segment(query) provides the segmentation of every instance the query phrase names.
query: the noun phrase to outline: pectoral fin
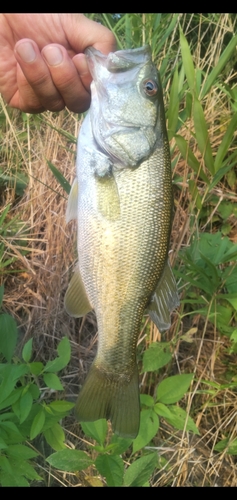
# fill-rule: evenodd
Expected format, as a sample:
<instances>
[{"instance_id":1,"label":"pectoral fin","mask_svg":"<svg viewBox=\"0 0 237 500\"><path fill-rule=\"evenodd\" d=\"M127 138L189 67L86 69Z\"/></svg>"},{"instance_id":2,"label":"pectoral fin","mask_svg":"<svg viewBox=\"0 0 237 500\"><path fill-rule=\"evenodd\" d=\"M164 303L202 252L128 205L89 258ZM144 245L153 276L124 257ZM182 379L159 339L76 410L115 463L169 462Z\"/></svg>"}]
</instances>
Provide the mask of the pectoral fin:
<instances>
[{"instance_id":1,"label":"pectoral fin","mask_svg":"<svg viewBox=\"0 0 237 500\"><path fill-rule=\"evenodd\" d=\"M79 267L77 266L76 270L75 270L71 280L68 287L64 300L64 305L67 312L70 316L77 317L81 317L85 315L94 308L91 305L87 296L85 288L80 274Z\"/></svg>"},{"instance_id":2,"label":"pectoral fin","mask_svg":"<svg viewBox=\"0 0 237 500\"><path fill-rule=\"evenodd\" d=\"M73 182L69 196L68 201L66 212L66 220L67 224L70 220L77 219L77 215L78 195L78 182L76 177Z\"/></svg>"},{"instance_id":3,"label":"pectoral fin","mask_svg":"<svg viewBox=\"0 0 237 500\"><path fill-rule=\"evenodd\" d=\"M160 331L165 330L169 328L171 324L170 319L170 314L179 304L179 298L175 279L174 277L168 259L164 269L164 270L153 297L151 302L148 308L148 312L150 317Z\"/></svg>"},{"instance_id":4,"label":"pectoral fin","mask_svg":"<svg viewBox=\"0 0 237 500\"><path fill-rule=\"evenodd\" d=\"M113 175L102 177L96 177L97 199L97 203L98 209L103 216L110 220L116 220L120 215L120 203L118 191L116 182Z\"/></svg>"}]
</instances>

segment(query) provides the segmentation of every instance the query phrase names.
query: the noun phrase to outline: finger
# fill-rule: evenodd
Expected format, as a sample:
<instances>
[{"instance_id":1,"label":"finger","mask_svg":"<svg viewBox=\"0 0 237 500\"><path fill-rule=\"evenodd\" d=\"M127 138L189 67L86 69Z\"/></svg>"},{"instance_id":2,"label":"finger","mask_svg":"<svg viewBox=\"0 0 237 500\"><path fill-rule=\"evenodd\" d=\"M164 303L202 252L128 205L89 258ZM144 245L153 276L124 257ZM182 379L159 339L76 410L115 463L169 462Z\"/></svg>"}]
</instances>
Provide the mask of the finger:
<instances>
[{"instance_id":1,"label":"finger","mask_svg":"<svg viewBox=\"0 0 237 500\"><path fill-rule=\"evenodd\" d=\"M89 107L90 101L90 96L89 87L91 79L85 56L81 53L81 63L79 66L79 72L73 61L68 55L67 51L63 46L56 44L51 44L46 46L42 49L41 53L47 64L51 75L52 81L62 97L66 105L70 110L78 113L86 111Z\"/></svg>"},{"instance_id":2,"label":"finger","mask_svg":"<svg viewBox=\"0 0 237 500\"><path fill-rule=\"evenodd\" d=\"M22 39L15 46L15 56L22 71L18 71L19 98L21 105L21 109L28 112L39 112L39 107L53 111L58 111L64 108L65 104L62 97L53 82L50 72L46 63L42 57L37 45L33 40L27 39ZM23 73L25 78L23 78L22 73Z\"/></svg>"}]
</instances>

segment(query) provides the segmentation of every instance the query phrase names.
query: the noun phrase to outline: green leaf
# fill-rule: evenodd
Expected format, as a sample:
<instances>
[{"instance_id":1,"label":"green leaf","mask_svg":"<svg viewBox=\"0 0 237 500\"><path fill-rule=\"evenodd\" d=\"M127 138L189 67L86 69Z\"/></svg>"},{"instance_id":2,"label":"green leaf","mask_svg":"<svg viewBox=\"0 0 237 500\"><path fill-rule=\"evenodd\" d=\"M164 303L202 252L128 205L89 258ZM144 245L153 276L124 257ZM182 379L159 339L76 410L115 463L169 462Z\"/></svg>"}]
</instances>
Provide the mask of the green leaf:
<instances>
[{"instance_id":1,"label":"green leaf","mask_svg":"<svg viewBox=\"0 0 237 500\"><path fill-rule=\"evenodd\" d=\"M171 404L175 403L181 399L187 391L193 378L193 374L182 374L178 375L172 376L162 381L159 385L157 391L157 401L166 404Z\"/></svg>"},{"instance_id":2,"label":"green leaf","mask_svg":"<svg viewBox=\"0 0 237 500\"><path fill-rule=\"evenodd\" d=\"M5 432L6 435L8 440L8 444L15 444L20 442L23 441L24 437L22 435L19 431L17 427L13 422L9 421L1 421L0 424L1 431Z\"/></svg>"},{"instance_id":3,"label":"green leaf","mask_svg":"<svg viewBox=\"0 0 237 500\"><path fill-rule=\"evenodd\" d=\"M50 465L57 469L69 472L74 472L86 469L94 463L89 456L83 451L65 448L65 449L59 451L49 456L46 460Z\"/></svg>"},{"instance_id":4,"label":"green leaf","mask_svg":"<svg viewBox=\"0 0 237 500\"><path fill-rule=\"evenodd\" d=\"M75 405L74 403L71 403L67 401L61 400L56 400L58 401L54 401L48 406L51 408L56 412L62 413L70 411Z\"/></svg>"},{"instance_id":5,"label":"green leaf","mask_svg":"<svg viewBox=\"0 0 237 500\"><path fill-rule=\"evenodd\" d=\"M189 46L181 28L180 26L180 43L182 58L184 68L188 83L190 90L194 91L195 89L195 71L193 62Z\"/></svg>"},{"instance_id":6,"label":"green leaf","mask_svg":"<svg viewBox=\"0 0 237 500\"><path fill-rule=\"evenodd\" d=\"M7 454L12 457L21 458L19 459L25 460L33 458L37 456L39 454L36 452L31 448L27 446L20 444L16 444L18 445L12 445L8 446Z\"/></svg>"},{"instance_id":7,"label":"green leaf","mask_svg":"<svg viewBox=\"0 0 237 500\"><path fill-rule=\"evenodd\" d=\"M59 451L65 449L66 447L65 442L64 444L65 439L65 435L63 430L61 426L57 423L56 423L49 428L43 431L44 436L47 442L55 451Z\"/></svg>"},{"instance_id":8,"label":"green leaf","mask_svg":"<svg viewBox=\"0 0 237 500\"><path fill-rule=\"evenodd\" d=\"M131 464L125 472L124 477L124 486L143 486L147 482L154 470L157 464L157 454L155 453L148 454L150 455L143 456Z\"/></svg>"},{"instance_id":9,"label":"green leaf","mask_svg":"<svg viewBox=\"0 0 237 500\"><path fill-rule=\"evenodd\" d=\"M202 206L202 200L198 190L196 181L191 179L189 181L189 186L190 194L198 210L201 210Z\"/></svg>"},{"instance_id":10,"label":"green leaf","mask_svg":"<svg viewBox=\"0 0 237 500\"><path fill-rule=\"evenodd\" d=\"M58 346L57 351L59 355L60 356L51 361L47 362L44 371L48 372L52 372L54 373L59 371L63 369L69 363L71 354L71 350L70 343L67 337L64 337L60 342Z\"/></svg>"},{"instance_id":11,"label":"green leaf","mask_svg":"<svg viewBox=\"0 0 237 500\"><path fill-rule=\"evenodd\" d=\"M68 195L70 192L71 187L70 185L61 172L48 160L46 160L49 167L55 177L60 184L66 192Z\"/></svg>"},{"instance_id":12,"label":"green leaf","mask_svg":"<svg viewBox=\"0 0 237 500\"><path fill-rule=\"evenodd\" d=\"M213 159L211 146L204 113L203 109L201 104L196 97L194 100L193 112L194 124L195 129L196 137L200 151L203 155L206 167L212 175L215 173L214 161Z\"/></svg>"},{"instance_id":13,"label":"green leaf","mask_svg":"<svg viewBox=\"0 0 237 500\"><path fill-rule=\"evenodd\" d=\"M16 384L18 379L29 371L26 365L4 365L3 369L1 374L3 378L0 387L0 404L2 404L11 394Z\"/></svg>"},{"instance_id":14,"label":"green leaf","mask_svg":"<svg viewBox=\"0 0 237 500\"><path fill-rule=\"evenodd\" d=\"M44 381L47 386L48 387L55 390L63 390L64 388L61 383L60 380L56 374L52 373L45 373L43 376Z\"/></svg>"},{"instance_id":15,"label":"green leaf","mask_svg":"<svg viewBox=\"0 0 237 500\"><path fill-rule=\"evenodd\" d=\"M8 362L10 362L14 353L17 341L17 326L15 320L8 314L4 313L0 315L0 351L4 356Z\"/></svg>"},{"instance_id":16,"label":"green leaf","mask_svg":"<svg viewBox=\"0 0 237 500\"><path fill-rule=\"evenodd\" d=\"M141 404L145 406L152 407L154 406L154 400L150 395L142 394L141 393L140 398Z\"/></svg>"},{"instance_id":17,"label":"green leaf","mask_svg":"<svg viewBox=\"0 0 237 500\"><path fill-rule=\"evenodd\" d=\"M157 414L151 409L146 410L142 410L141 412L139 432L137 436L133 442L133 453L145 447L153 438L156 435L159 428L159 420Z\"/></svg>"},{"instance_id":18,"label":"green leaf","mask_svg":"<svg viewBox=\"0 0 237 500\"><path fill-rule=\"evenodd\" d=\"M30 486L29 483L23 476L14 474L14 476L5 472L1 472L3 473L0 473L0 483L2 487L23 487Z\"/></svg>"},{"instance_id":19,"label":"green leaf","mask_svg":"<svg viewBox=\"0 0 237 500\"><path fill-rule=\"evenodd\" d=\"M106 454L104 455L99 455L95 461L95 465L98 470L100 474L106 478L107 486L122 486L123 482L124 468L124 463L121 457L117 455L110 455Z\"/></svg>"},{"instance_id":20,"label":"green leaf","mask_svg":"<svg viewBox=\"0 0 237 500\"><path fill-rule=\"evenodd\" d=\"M23 360L27 363L29 362L32 355L32 346L33 338L31 338L24 346L22 352L22 356Z\"/></svg>"},{"instance_id":21,"label":"green leaf","mask_svg":"<svg viewBox=\"0 0 237 500\"><path fill-rule=\"evenodd\" d=\"M154 411L160 416L166 419L172 417L172 415L168 407L165 405L161 403L156 403L154 407Z\"/></svg>"},{"instance_id":22,"label":"green leaf","mask_svg":"<svg viewBox=\"0 0 237 500\"><path fill-rule=\"evenodd\" d=\"M237 438L232 441L229 440L229 438L227 438L217 443L217 444L214 448L215 451L221 452L225 450L226 448L226 453L230 454L231 455L237 455Z\"/></svg>"},{"instance_id":23,"label":"green leaf","mask_svg":"<svg viewBox=\"0 0 237 500\"><path fill-rule=\"evenodd\" d=\"M33 363L29 363L29 368L32 374L32 375L36 375L37 376L42 372L44 367L43 363L39 362L31 362Z\"/></svg>"},{"instance_id":24,"label":"green leaf","mask_svg":"<svg viewBox=\"0 0 237 500\"><path fill-rule=\"evenodd\" d=\"M150 344L149 348L146 350L143 356L143 372L154 371L155 371L164 366L172 359L172 355L170 351L170 347L169 343L163 342L156 342L151 344Z\"/></svg>"},{"instance_id":25,"label":"green leaf","mask_svg":"<svg viewBox=\"0 0 237 500\"><path fill-rule=\"evenodd\" d=\"M32 423L30 431L30 440L33 440L42 430L44 425L45 419L45 414L44 409L41 409L36 415Z\"/></svg>"},{"instance_id":26,"label":"green leaf","mask_svg":"<svg viewBox=\"0 0 237 500\"><path fill-rule=\"evenodd\" d=\"M29 390L24 394L22 395L19 401L20 413L20 424L23 423L28 416L31 410L33 402L33 398L31 393Z\"/></svg>"},{"instance_id":27,"label":"green leaf","mask_svg":"<svg viewBox=\"0 0 237 500\"><path fill-rule=\"evenodd\" d=\"M174 135L175 135L177 127L178 119L179 108L178 89L178 69L177 66L174 74L170 92L170 99L168 111L168 132L169 140L171 140Z\"/></svg>"},{"instance_id":28,"label":"green leaf","mask_svg":"<svg viewBox=\"0 0 237 500\"><path fill-rule=\"evenodd\" d=\"M230 41L229 43L221 55L217 63L213 69L208 76L201 93L201 100L208 93L210 89L214 82L216 82L217 78L230 59L232 55L233 52L236 51L237 39L237 33Z\"/></svg>"},{"instance_id":29,"label":"green leaf","mask_svg":"<svg viewBox=\"0 0 237 500\"><path fill-rule=\"evenodd\" d=\"M195 434L200 434L199 431L191 417L187 415L186 411L181 408L177 406L171 406L169 407L170 415L165 417L166 420L177 429L182 430L191 431ZM185 423L186 421L186 425L185 427Z\"/></svg>"},{"instance_id":30,"label":"green leaf","mask_svg":"<svg viewBox=\"0 0 237 500\"><path fill-rule=\"evenodd\" d=\"M88 423L82 422L81 425L82 429L85 434L86 435L97 441L102 447L104 443L106 438L107 432L107 422L105 419L101 419L93 422L86 422Z\"/></svg>"},{"instance_id":31,"label":"green leaf","mask_svg":"<svg viewBox=\"0 0 237 500\"><path fill-rule=\"evenodd\" d=\"M124 438L119 437L117 434L113 434L110 442L113 447L111 450L111 453L114 454L120 455L125 452L129 448L132 443L133 440L132 439Z\"/></svg>"},{"instance_id":32,"label":"green leaf","mask_svg":"<svg viewBox=\"0 0 237 500\"><path fill-rule=\"evenodd\" d=\"M237 113L235 113L232 118L230 122L223 138L217 152L214 163L215 171L216 173L222 167L222 163L226 154L227 153L235 134L237 127Z\"/></svg>"}]
</instances>

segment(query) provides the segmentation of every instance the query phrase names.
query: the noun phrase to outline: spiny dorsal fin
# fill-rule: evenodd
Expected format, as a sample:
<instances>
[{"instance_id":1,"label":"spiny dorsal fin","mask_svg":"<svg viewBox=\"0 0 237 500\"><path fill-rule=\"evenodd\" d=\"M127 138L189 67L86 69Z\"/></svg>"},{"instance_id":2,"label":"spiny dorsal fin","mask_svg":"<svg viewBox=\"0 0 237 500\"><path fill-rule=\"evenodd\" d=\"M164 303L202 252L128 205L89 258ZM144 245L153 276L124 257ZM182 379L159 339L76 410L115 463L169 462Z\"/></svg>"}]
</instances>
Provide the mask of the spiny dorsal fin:
<instances>
[{"instance_id":1,"label":"spiny dorsal fin","mask_svg":"<svg viewBox=\"0 0 237 500\"><path fill-rule=\"evenodd\" d=\"M169 328L171 324L170 319L170 314L179 304L179 298L175 279L174 277L168 259L163 272L161 279L160 279L155 292L153 296L152 300L148 308L148 312L150 317L160 331L165 330Z\"/></svg>"},{"instance_id":2,"label":"spiny dorsal fin","mask_svg":"<svg viewBox=\"0 0 237 500\"><path fill-rule=\"evenodd\" d=\"M67 312L70 316L77 317L81 317L85 315L94 308L91 305L87 296L85 288L79 270L79 266L77 266L68 287L64 300L64 305Z\"/></svg>"},{"instance_id":3,"label":"spiny dorsal fin","mask_svg":"<svg viewBox=\"0 0 237 500\"><path fill-rule=\"evenodd\" d=\"M68 201L66 212L66 221L67 223L72 220L77 218L78 194L78 183L77 178L75 178L71 188L69 196Z\"/></svg>"}]
</instances>

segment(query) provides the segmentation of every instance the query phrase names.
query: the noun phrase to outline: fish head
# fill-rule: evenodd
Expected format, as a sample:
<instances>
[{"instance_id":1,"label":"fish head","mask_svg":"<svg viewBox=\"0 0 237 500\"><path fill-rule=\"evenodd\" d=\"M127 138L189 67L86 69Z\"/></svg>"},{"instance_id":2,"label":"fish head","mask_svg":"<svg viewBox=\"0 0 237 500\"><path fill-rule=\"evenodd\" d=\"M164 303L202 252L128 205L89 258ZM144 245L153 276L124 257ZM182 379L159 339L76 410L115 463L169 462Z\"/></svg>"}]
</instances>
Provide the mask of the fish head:
<instances>
[{"instance_id":1,"label":"fish head","mask_svg":"<svg viewBox=\"0 0 237 500\"><path fill-rule=\"evenodd\" d=\"M94 48L89 48L85 51L93 81L91 85L91 94L92 98L90 112L93 135L98 147L109 156L116 168L136 167L149 156L158 145L164 133L166 134L162 90L158 71L152 61L151 50L148 45L137 49L121 50L110 54L106 56Z\"/></svg>"}]
</instances>

